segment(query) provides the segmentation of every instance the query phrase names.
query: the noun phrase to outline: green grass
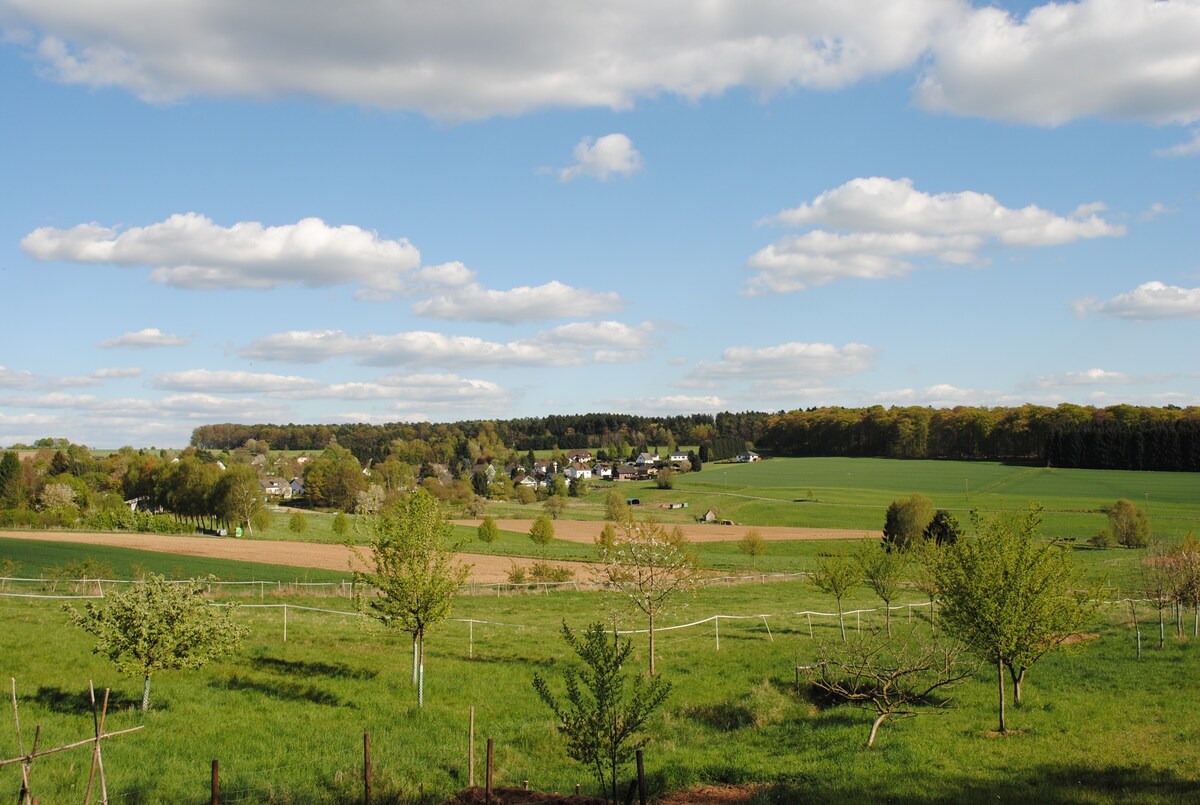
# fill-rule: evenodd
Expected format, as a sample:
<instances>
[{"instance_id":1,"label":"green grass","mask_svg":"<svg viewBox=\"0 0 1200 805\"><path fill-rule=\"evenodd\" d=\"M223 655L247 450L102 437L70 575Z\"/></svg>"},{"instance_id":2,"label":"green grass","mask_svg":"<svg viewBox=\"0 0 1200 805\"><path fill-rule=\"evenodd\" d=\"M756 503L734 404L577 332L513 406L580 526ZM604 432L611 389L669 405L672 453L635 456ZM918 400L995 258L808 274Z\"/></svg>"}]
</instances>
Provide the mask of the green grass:
<instances>
[{"instance_id":1,"label":"green grass","mask_svg":"<svg viewBox=\"0 0 1200 805\"><path fill-rule=\"evenodd\" d=\"M54 602L0 599L0 677L15 677L27 742L39 723L44 747L90 736L91 718L82 698L89 678L114 690L111 730L145 723L145 731L107 741L103 758L114 802L206 801L210 760L217 757L229 801L359 802L362 733L371 732L377 802L437 802L464 785L468 710L476 707L477 779L482 779L483 743L495 738L498 782L566 792L594 786L586 770L568 760L551 718L530 687L535 670L555 679L569 658L557 631L564 618L574 628L607 616L611 599L600 593L459 598L453 616L487 623L448 622L433 630L428 645L425 711L415 709L408 638L344 615L290 610L285 644L281 610L243 607L236 616L253 630L242 653L199 671L166 673L153 682L153 710L144 718L129 706L140 696L140 682L116 676ZM862 710L827 706L795 690L795 667L818 657L804 610L830 612L835 604L801 581L708 588L663 621L673 625L721 615L768 615L769 633L761 617L719 622L720 651L713 623L659 633L660 667L675 689L665 709L654 718L646 766L656 792L703 783L754 782L776 785L763 802L1190 802L1200 793L1200 701L1190 693L1200 661L1200 639L1169 640L1161 652L1143 623L1144 659L1136 662L1127 609L1104 609L1089 628L1100 637L1047 657L1028 674L1025 706L1008 714L1013 736L995 738L995 673L983 667L956 693L953 710L884 724L874 750L863 749L872 716ZM39 759L33 767L34 793L48 802L79 800L88 769L85 750ZM1079 551L1090 574L1104 569L1107 555L1136 562L1138 552ZM837 639L836 618L813 617L816 639ZM347 599L288 599L290 603L349 610ZM0 731L0 759L17 755L12 728ZM631 671L646 667L645 635L636 635ZM847 610L879 604L864 587L845 603ZM0 767L0 789L16 790L20 771ZM920 615L897 614L895 626L924 628ZM867 614L860 628L877 628L882 616ZM830 543L807 543L815 551L841 548Z\"/></svg>"}]
</instances>

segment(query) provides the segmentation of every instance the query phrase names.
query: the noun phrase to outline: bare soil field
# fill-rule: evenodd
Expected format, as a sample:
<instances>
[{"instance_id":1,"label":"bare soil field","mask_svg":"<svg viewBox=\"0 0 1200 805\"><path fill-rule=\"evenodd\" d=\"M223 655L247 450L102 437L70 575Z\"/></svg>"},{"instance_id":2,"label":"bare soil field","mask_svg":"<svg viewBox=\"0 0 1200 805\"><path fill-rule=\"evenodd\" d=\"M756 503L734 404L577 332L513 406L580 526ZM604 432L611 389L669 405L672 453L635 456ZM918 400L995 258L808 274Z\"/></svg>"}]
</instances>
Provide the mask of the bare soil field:
<instances>
[{"instance_id":1,"label":"bare soil field","mask_svg":"<svg viewBox=\"0 0 1200 805\"><path fill-rule=\"evenodd\" d=\"M335 544L285 541L263 541L229 538L108 532L104 533L3 531L0 537L104 545L184 555L226 559L349 572L353 556L345 546ZM853 530L687 524L680 526L692 542L738 541L749 530L757 530L765 540L814 540L879 538L880 532ZM535 559L501 557L482 554L461 553L460 560L472 566L470 581L477 583L493 583L505 581L513 564L527 568ZM589 545L599 533L604 524L593 521L557 520L554 524L556 538ZM499 529L523 533L528 532L532 524L531 520L497 520ZM578 578L586 578L586 563L551 561L553 565L571 568ZM458 520L457 524L476 527L480 520Z\"/></svg>"},{"instance_id":2,"label":"bare soil field","mask_svg":"<svg viewBox=\"0 0 1200 805\"><path fill-rule=\"evenodd\" d=\"M882 531L736 525L700 524L679 524L689 542L728 542L740 540L748 531L755 530L767 541L780 541L882 538ZM553 522L555 538L578 543L591 544L604 526L603 522L593 521L557 520ZM532 520L496 520L498 529L527 534L532 524ZM452 521L459 525L478 527L481 519ZM667 529L673 529L675 524L666 524Z\"/></svg>"},{"instance_id":3,"label":"bare soil field","mask_svg":"<svg viewBox=\"0 0 1200 805\"><path fill-rule=\"evenodd\" d=\"M48 532L27 532L0 532L0 537L104 545L176 554L350 572L352 554L345 546L332 544L280 541L259 541L229 538L120 533ZM526 567L535 560L462 553L458 555L462 562L472 565L470 580L477 583L504 582L513 563ZM550 564L570 567L578 572L587 566L582 563L554 561ZM356 561L355 567L362 569Z\"/></svg>"}]
</instances>

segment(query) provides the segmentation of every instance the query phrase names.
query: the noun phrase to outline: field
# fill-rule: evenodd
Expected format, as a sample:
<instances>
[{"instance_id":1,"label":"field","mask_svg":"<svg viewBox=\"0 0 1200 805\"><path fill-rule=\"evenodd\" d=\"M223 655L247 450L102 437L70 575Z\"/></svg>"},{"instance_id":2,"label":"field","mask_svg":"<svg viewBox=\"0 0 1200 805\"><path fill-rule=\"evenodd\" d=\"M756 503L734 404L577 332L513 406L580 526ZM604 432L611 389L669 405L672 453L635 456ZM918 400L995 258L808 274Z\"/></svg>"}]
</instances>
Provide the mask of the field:
<instances>
[{"instance_id":1,"label":"field","mask_svg":"<svg viewBox=\"0 0 1200 805\"><path fill-rule=\"evenodd\" d=\"M570 660L558 631L564 620L574 629L611 616L613 593L570 592L463 596L428 641L425 710L415 708L408 637L359 620L346 597L303 595L263 588L242 591L236 617L252 629L241 652L202 670L166 673L154 681L152 710L144 718L133 706L141 681L119 677L63 615L59 601L0 597L0 676L15 678L25 740L40 723L43 745L57 745L92 735L91 715L84 703L88 680L114 689L110 730L145 724L146 730L106 742L104 760L112 802L207 801L210 761L219 758L224 802L361 802L362 734L370 731L377 802L438 803L465 786L468 708L475 707L477 780L482 778L483 741L495 738L498 783L566 792L595 790L588 771L567 758L550 714L530 686L535 670L554 679ZM1154 610L1140 606L1142 657L1139 661L1127 604L1103 607L1088 629L1097 636L1045 657L1028 675L1025 706L1009 712L1010 736L996 736L995 670L979 667L945 712L885 723L873 750L863 748L872 717L867 711L831 705L796 687L796 667L815 660L820 642L837 638L837 621L832 602L801 580L710 587L685 600L658 637L658 665L675 690L652 724L646 767L655 793L714 783L761 784L755 802L960 802L1185 803L1200 799L1200 701L1190 692L1200 668L1200 643L1187 612L1185 636L1158 649ZM638 488L644 510L660 501L689 500L688 517L719 501L723 516L745 525L878 529L887 501L918 490L964 516L970 507L1016 509L1038 498L1052 511L1047 521L1086 537L1105 524L1099 509L1121 496L1150 503L1155 532L1176 538L1195 526L1200 495L1194 476L1045 470L989 464L799 460L707 467L666 491ZM117 577L127 578L140 568L175 575L213 574L228 580L339 581L346 574L81 545L0 539L0 557L17 561L26 576L87 556L108 562ZM766 555L751 561L732 541L696 544L705 565L723 572L803 572L823 553L846 550L852 542L770 541ZM36 760L31 772L35 792L44 802L81 801L89 764L85 749ZM1107 583L1106 599L1137 592L1142 551L1077 549L1073 554L1091 581ZM893 618L900 629L928 630L923 598L910 592ZM528 537L511 529L491 548L473 541L469 549L514 556L533 554ZM587 559L590 546L564 539L551 545L550 556ZM604 490L573 504L574 513L599 520ZM878 629L882 615L870 612L848 616L849 629ZM0 730L0 760L18 755L12 726ZM863 587L846 606L873 610L880 603ZM634 634L634 671L646 666L646 636ZM0 790L20 787L16 766L0 767ZM533 507L512 506L513 514L527 520ZM626 616L623 628L645 626Z\"/></svg>"}]
</instances>

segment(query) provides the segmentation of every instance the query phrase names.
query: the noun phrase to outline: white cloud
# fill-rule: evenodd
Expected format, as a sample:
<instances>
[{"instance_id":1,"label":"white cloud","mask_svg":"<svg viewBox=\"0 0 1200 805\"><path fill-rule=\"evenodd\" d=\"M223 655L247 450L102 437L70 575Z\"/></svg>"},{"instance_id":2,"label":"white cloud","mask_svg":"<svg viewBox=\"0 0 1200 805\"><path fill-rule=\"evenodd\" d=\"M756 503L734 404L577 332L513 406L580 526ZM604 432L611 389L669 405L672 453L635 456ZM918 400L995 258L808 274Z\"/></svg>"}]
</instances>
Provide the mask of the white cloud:
<instances>
[{"instance_id":1,"label":"white cloud","mask_svg":"<svg viewBox=\"0 0 1200 805\"><path fill-rule=\"evenodd\" d=\"M158 375L152 382L154 388L178 391L202 391L208 393L241 393L264 394L310 390L321 386L318 381L298 376L238 371L219 371L199 369Z\"/></svg>"},{"instance_id":2,"label":"white cloud","mask_svg":"<svg viewBox=\"0 0 1200 805\"><path fill-rule=\"evenodd\" d=\"M725 349L718 362L699 362L688 376L696 380L776 380L785 379L801 382L801 378L818 378L850 375L870 368L876 349L866 345L851 343L839 348L830 344L793 342L765 348L731 347Z\"/></svg>"},{"instance_id":3,"label":"white cloud","mask_svg":"<svg viewBox=\"0 0 1200 805\"><path fill-rule=\"evenodd\" d=\"M360 364L373 366L448 367L483 366L496 368L573 366L596 362L628 362L643 359L642 349L649 343L650 324L633 327L614 322L574 323L524 339L505 342L494 342L471 336L453 336L427 331L413 331L387 335L352 336L341 330L291 331L276 334L257 340L239 351L244 358L306 363L313 363L341 357L350 358ZM623 333L628 340L618 341Z\"/></svg>"},{"instance_id":4,"label":"white cloud","mask_svg":"<svg viewBox=\"0 0 1200 805\"><path fill-rule=\"evenodd\" d=\"M1200 63L1196 43L1200 41L1200 6L1193 0L1081 0L1077 2L1048 3L1031 9L1023 18L993 6L947 16L933 43L930 61L914 90L916 102L925 109L1043 125L1058 125L1077 118L1092 116L1160 122L1189 122L1200 119Z\"/></svg>"},{"instance_id":5,"label":"white cloud","mask_svg":"<svg viewBox=\"0 0 1200 805\"><path fill-rule=\"evenodd\" d=\"M717 413L729 409L727 401L716 395L695 396L691 395L664 395L666 396L613 399L602 402L614 409L642 415L680 415L694 413Z\"/></svg>"},{"instance_id":6,"label":"white cloud","mask_svg":"<svg viewBox=\"0 0 1200 805\"><path fill-rule=\"evenodd\" d=\"M1191 132L1193 138L1188 141L1165 148L1156 150L1154 155L1168 157L1189 156L1200 154L1200 129L1196 129Z\"/></svg>"},{"instance_id":7,"label":"white cloud","mask_svg":"<svg viewBox=\"0 0 1200 805\"><path fill-rule=\"evenodd\" d=\"M748 281L747 294L796 292L843 278L878 279L902 276L915 268L914 259L927 259L950 265L979 264L979 250L988 247L1036 247L1058 245L1081 239L1124 235L1124 226L1110 224L1098 214L1107 208L1100 202L1083 203L1069 216L1058 215L1031 204L1021 209L1007 208L991 195L971 191L931 194L916 190L911 179L856 178L795 208L784 210L763 222L799 227L826 226L846 232L813 229L801 235L783 238L755 253L747 265L758 272Z\"/></svg>"},{"instance_id":8,"label":"white cloud","mask_svg":"<svg viewBox=\"0 0 1200 805\"><path fill-rule=\"evenodd\" d=\"M565 182L581 177L590 177L605 181L614 175L629 177L642 170L642 157L626 134L614 133L595 139L591 137L584 137L574 149L575 164L559 171L559 179Z\"/></svg>"},{"instance_id":9,"label":"white cloud","mask_svg":"<svg viewBox=\"0 0 1200 805\"><path fill-rule=\"evenodd\" d=\"M11 370L0 364L0 388L27 388L32 386L36 383L36 379L34 375L27 371L17 371Z\"/></svg>"},{"instance_id":10,"label":"white cloud","mask_svg":"<svg viewBox=\"0 0 1200 805\"><path fill-rule=\"evenodd\" d=\"M105 340L99 345L105 348L125 348L142 349L162 347L172 347L185 346L190 343L188 339L173 335L164 333L157 328L147 328L134 332L128 332L116 338Z\"/></svg>"},{"instance_id":11,"label":"white cloud","mask_svg":"<svg viewBox=\"0 0 1200 805\"><path fill-rule=\"evenodd\" d=\"M101 368L87 375L61 377L49 382L51 386L60 388L77 387L87 387L100 385L104 380L126 379L140 376L143 371L139 368Z\"/></svg>"},{"instance_id":12,"label":"white cloud","mask_svg":"<svg viewBox=\"0 0 1200 805\"><path fill-rule=\"evenodd\" d=\"M40 38L35 57L54 80L93 87L122 87L153 103L194 95L258 97L301 95L386 108L416 109L442 119L466 119L555 107L628 108L639 99L670 93L694 100L741 86L766 94L797 87L836 88L912 66L929 45L934 30L962 8L961 0L859 0L813 0L803 3L664 0L653 3L614 0L568 5L546 0L493 4L456 0L429 3L352 0L337 4L229 0L125 1L118 12L89 0L6 0L9 25L34 29Z\"/></svg>"},{"instance_id":13,"label":"white cloud","mask_svg":"<svg viewBox=\"0 0 1200 805\"><path fill-rule=\"evenodd\" d=\"M1174 318L1191 318L1200 317L1200 288L1185 288L1167 285L1159 281L1149 281L1128 292L1120 294L1104 302L1098 302L1092 297L1077 300L1074 305L1078 315L1093 312L1124 319L1151 320Z\"/></svg>"},{"instance_id":14,"label":"white cloud","mask_svg":"<svg viewBox=\"0 0 1200 805\"><path fill-rule=\"evenodd\" d=\"M1067 372L1060 374L1038 378L1036 385L1043 388L1055 388L1067 386L1110 385L1122 385L1134 382L1131 377L1123 373L1110 371L1098 368L1077 372Z\"/></svg>"},{"instance_id":15,"label":"white cloud","mask_svg":"<svg viewBox=\"0 0 1200 805\"><path fill-rule=\"evenodd\" d=\"M333 227L318 218L306 218L292 225L270 226L251 221L224 228L198 213L185 213L146 227L131 227L123 231L93 223L79 225L67 230L45 227L33 231L21 241L22 249L39 260L152 267L151 280L191 290L236 288L265 289L295 284L316 288L357 283L360 297L385 298L408 289L407 276L420 266L420 252L405 239L387 240L353 225Z\"/></svg>"},{"instance_id":16,"label":"white cloud","mask_svg":"<svg viewBox=\"0 0 1200 805\"><path fill-rule=\"evenodd\" d=\"M1143 222L1148 222L1162 215L1175 212L1176 210L1156 201L1145 211L1139 215L1139 220Z\"/></svg>"},{"instance_id":17,"label":"white cloud","mask_svg":"<svg viewBox=\"0 0 1200 805\"><path fill-rule=\"evenodd\" d=\"M507 291L488 290L473 282L456 290L413 304L412 309L418 315L437 319L508 323L539 321L558 318L572 318L589 317L618 311L624 306L620 296L614 292L596 292L573 288L556 280L536 287L521 286Z\"/></svg>"}]
</instances>

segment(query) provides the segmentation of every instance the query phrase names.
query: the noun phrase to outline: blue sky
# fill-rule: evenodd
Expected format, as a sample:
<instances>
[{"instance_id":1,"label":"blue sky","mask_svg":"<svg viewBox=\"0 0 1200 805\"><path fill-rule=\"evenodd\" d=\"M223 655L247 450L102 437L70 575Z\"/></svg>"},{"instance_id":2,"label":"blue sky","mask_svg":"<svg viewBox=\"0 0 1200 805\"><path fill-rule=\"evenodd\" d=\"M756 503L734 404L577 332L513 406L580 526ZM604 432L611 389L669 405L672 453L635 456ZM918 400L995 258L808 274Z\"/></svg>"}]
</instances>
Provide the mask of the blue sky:
<instances>
[{"instance_id":1,"label":"blue sky","mask_svg":"<svg viewBox=\"0 0 1200 805\"><path fill-rule=\"evenodd\" d=\"M1200 1L1121 0L983 5L956 0L769 2L548 2L336 3L218 0L0 0L0 181L0 316L0 446L52 435L99 447L184 445L199 423L446 421L602 411L654 414L787 409L820 405L1200 404L1200 218Z\"/></svg>"}]
</instances>

